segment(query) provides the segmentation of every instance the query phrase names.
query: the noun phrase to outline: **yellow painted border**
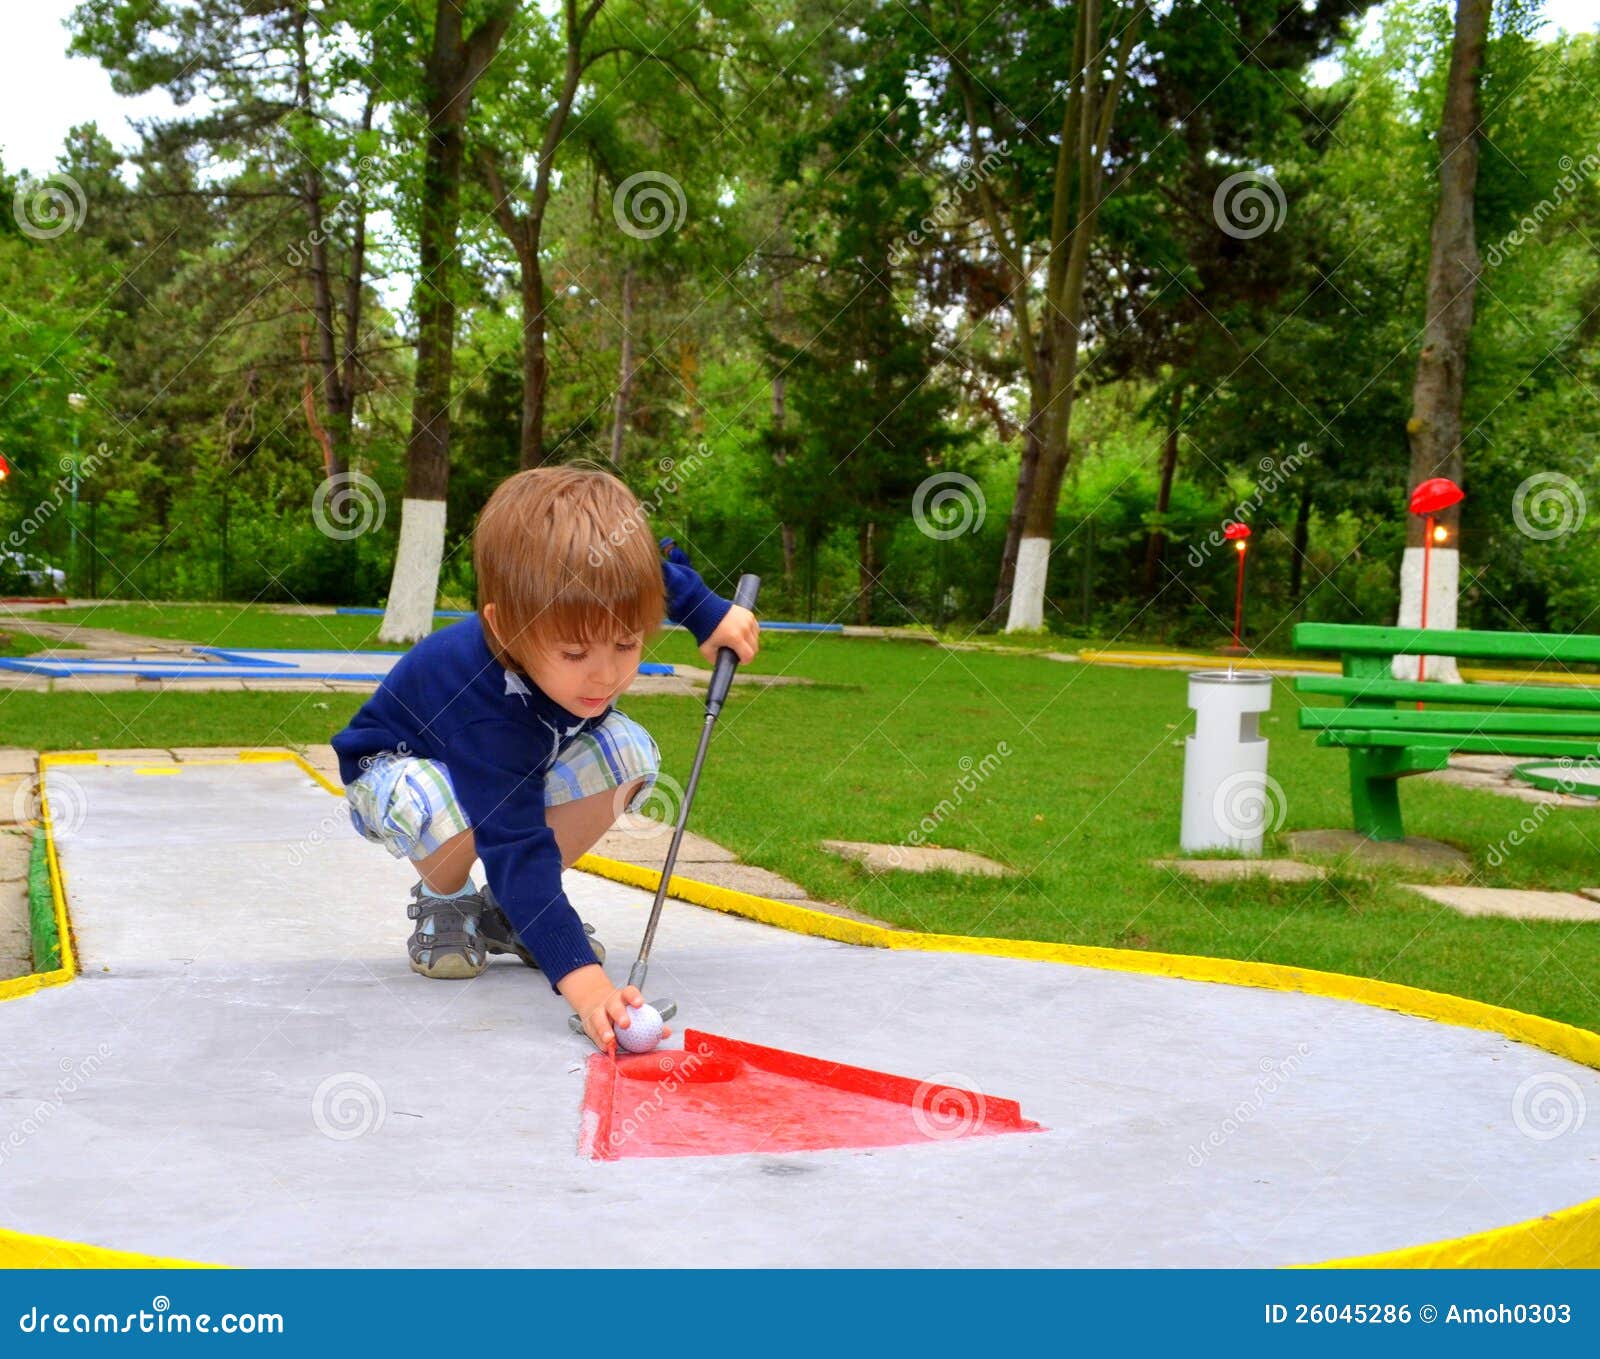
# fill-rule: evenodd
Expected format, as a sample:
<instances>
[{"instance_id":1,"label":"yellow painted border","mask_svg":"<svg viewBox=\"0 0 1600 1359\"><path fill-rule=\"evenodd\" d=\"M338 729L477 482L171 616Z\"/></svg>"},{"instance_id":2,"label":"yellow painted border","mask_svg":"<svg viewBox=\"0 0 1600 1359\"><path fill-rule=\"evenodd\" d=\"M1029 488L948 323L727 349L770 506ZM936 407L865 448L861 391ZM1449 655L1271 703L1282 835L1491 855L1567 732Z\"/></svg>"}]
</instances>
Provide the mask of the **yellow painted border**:
<instances>
[{"instance_id":1,"label":"yellow painted border","mask_svg":"<svg viewBox=\"0 0 1600 1359\"><path fill-rule=\"evenodd\" d=\"M895 930L672 875L668 892L674 898L794 932L845 943L896 950L950 952L1051 962L1100 969L1306 994L1353 1002L1447 1024L1493 1032L1593 1068L1600 1068L1600 1034L1550 1019L1445 993L1338 973L1279 964L1035 941L932 934ZM1309 1264L1302 1267L1482 1267L1515 1268L1592 1267L1600 1263L1600 1197L1540 1217L1460 1238L1362 1256ZM572 867L653 892L659 884L661 872L587 853Z\"/></svg>"},{"instance_id":2,"label":"yellow painted border","mask_svg":"<svg viewBox=\"0 0 1600 1359\"><path fill-rule=\"evenodd\" d=\"M1600 1034L1550 1019L1470 999L1401 984L1279 964L1046 942L900 931L673 875L668 893L676 899L801 934L859 946L1004 957L1322 996L1385 1009L1437 1022L1497 1033L1593 1068L1600 1068ZM1312 1267L1480 1267L1509 1268L1593 1267L1600 1263L1600 1201L1599 1197L1533 1219L1454 1239L1308 1265ZM79 1266L104 1267L207 1267L193 1262L165 1259L0 1230L0 1267ZM66 896L42 775L48 766L99 763L95 752L51 752L40 757L41 797L54 909L61 940L63 967L0 984L0 1001L72 980L78 970L66 909ZM651 892L660 884L660 871L586 853L572 867ZM294 762L329 793L342 797L343 790L293 751L258 751L225 758L184 761L181 765L274 762Z\"/></svg>"},{"instance_id":3,"label":"yellow painted border","mask_svg":"<svg viewBox=\"0 0 1600 1359\"><path fill-rule=\"evenodd\" d=\"M184 1260L164 1258L0 1229L0 1269L79 1268L223 1268Z\"/></svg>"}]
</instances>

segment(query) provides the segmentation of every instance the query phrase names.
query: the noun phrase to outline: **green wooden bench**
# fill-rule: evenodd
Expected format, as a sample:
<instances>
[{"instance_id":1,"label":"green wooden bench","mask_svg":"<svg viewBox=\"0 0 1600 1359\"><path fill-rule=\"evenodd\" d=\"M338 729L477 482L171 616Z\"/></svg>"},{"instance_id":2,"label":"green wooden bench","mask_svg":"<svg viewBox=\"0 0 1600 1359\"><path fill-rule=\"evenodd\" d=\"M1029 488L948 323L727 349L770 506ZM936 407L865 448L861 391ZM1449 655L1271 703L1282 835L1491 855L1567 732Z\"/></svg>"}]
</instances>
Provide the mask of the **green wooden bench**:
<instances>
[{"instance_id":1,"label":"green wooden bench","mask_svg":"<svg viewBox=\"0 0 1600 1359\"><path fill-rule=\"evenodd\" d=\"M1567 687L1529 683L1457 683L1393 679L1390 662L1393 655L1429 655L1508 662L1600 663L1600 636L1441 630L1302 622L1294 628L1294 646L1342 652L1342 675L1297 677L1296 693L1342 697L1344 706L1301 708L1299 726L1319 731L1318 745L1345 748L1349 751L1351 796L1356 831L1376 841L1400 840L1404 835L1397 780L1406 775L1445 768L1452 752L1594 760L1600 757L1600 687Z\"/></svg>"}]
</instances>

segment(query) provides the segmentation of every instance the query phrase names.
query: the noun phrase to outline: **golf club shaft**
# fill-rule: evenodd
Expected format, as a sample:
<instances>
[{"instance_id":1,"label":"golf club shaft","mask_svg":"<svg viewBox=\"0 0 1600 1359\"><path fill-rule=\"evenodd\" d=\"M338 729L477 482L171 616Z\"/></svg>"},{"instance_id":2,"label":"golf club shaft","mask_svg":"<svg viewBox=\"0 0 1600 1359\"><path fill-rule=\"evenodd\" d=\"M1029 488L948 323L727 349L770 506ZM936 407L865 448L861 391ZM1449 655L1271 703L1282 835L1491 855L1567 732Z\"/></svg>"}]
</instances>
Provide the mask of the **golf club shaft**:
<instances>
[{"instance_id":1,"label":"golf club shaft","mask_svg":"<svg viewBox=\"0 0 1600 1359\"><path fill-rule=\"evenodd\" d=\"M650 952L715 721L721 710L739 662L738 655L730 648L724 647L719 650L706 702L706 715L698 748L685 791L638 955L629 973L629 985L642 987L647 973ZM748 573L741 576L733 600L734 605L753 611L760 587L760 576Z\"/></svg>"}]
</instances>

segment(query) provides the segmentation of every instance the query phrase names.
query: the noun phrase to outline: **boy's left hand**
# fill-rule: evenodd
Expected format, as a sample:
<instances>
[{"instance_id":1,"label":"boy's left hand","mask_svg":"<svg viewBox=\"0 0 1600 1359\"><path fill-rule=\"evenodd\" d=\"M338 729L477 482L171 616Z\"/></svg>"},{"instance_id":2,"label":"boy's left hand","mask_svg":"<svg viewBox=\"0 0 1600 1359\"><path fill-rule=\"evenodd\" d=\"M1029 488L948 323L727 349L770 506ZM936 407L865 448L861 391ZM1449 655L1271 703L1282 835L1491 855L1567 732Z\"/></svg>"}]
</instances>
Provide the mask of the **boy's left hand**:
<instances>
[{"instance_id":1,"label":"boy's left hand","mask_svg":"<svg viewBox=\"0 0 1600 1359\"><path fill-rule=\"evenodd\" d=\"M721 648L727 647L734 651L742 665L751 660L759 650L759 624L753 612L734 603L730 608L716 629L698 648L708 661L714 664Z\"/></svg>"}]
</instances>

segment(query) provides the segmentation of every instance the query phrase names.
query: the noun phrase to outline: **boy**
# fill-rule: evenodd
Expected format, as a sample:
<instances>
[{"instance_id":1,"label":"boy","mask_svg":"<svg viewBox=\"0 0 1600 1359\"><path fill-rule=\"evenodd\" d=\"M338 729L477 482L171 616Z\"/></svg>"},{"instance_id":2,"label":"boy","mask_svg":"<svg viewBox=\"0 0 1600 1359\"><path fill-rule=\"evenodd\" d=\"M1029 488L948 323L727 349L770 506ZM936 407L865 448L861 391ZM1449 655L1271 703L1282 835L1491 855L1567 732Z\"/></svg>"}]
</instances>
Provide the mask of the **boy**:
<instances>
[{"instance_id":1,"label":"boy","mask_svg":"<svg viewBox=\"0 0 1600 1359\"><path fill-rule=\"evenodd\" d=\"M571 464L521 471L498 486L481 513L473 538L479 610L413 645L334 741L353 824L361 835L412 861L420 875L407 915L418 923L407 944L413 970L432 978L470 978L482 972L491 953L512 953L543 972L574 1010L597 1047L612 1050L616 1024L628 1025L625 1006L643 1003L638 989L615 987L600 964L604 956L564 895L560 872L588 850L621 813L644 800L659 773L659 750L647 731L610 705L636 675L644 643L659 627L664 613L689 628L709 661L726 645L745 663L759 650L759 628L752 613L713 594L691 567L660 559L635 496L619 479L599 467ZM482 859L487 884L480 892L469 875L475 857Z\"/></svg>"}]
</instances>

